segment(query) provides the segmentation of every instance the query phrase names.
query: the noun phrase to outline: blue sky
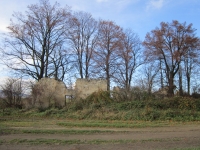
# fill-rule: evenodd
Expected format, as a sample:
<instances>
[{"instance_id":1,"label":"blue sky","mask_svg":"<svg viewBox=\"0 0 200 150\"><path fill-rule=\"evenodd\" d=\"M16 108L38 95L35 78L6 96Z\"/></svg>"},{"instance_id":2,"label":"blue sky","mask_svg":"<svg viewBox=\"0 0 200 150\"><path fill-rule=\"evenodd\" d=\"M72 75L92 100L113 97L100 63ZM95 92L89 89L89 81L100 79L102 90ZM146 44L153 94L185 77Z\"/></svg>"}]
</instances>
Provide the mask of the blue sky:
<instances>
[{"instance_id":1,"label":"blue sky","mask_svg":"<svg viewBox=\"0 0 200 150\"><path fill-rule=\"evenodd\" d=\"M119 25L124 28L130 28L134 30L139 36L143 40L144 40L146 33L154 29L159 26L160 22L164 21L165 22L170 22L173 20L177 20L180 22L186 22L187 24L192 23L193 27L197 29L197 35L200 35L200 0L57 0L62 6L66 5L71 6L72 10L89 12L97 19L102 18L100 19L111 20L115 22ZM0 33L6 31L6 27L8 26L13 13L16 12L26 12L28 4L34 4L39 2L39 0L32 0L30 1L26 0L0 0ZM56 0L50 0L51 4L54 4Z\"/></svg>"},{"instance_id":2,"label":"blue sky","mask_svg":"<svg viewBox=\"0 0 200 150\"><path fill-rule=\"evenodd\" d=\"M192 23L193 27L197 29L197 36L200 36L200 0L57 0L63 7L66 5L70 6L72 10L77 11L83 11L88 12L92 14L94 18L98 19L111 20L115 22L119 25L124 28L131 28L134 32L138 34L141 40L144 40L146 33L149 32L159 26L160 22L164 21L165 22L170 22L173 20L177 20L182 23L186 22L187 24ZM14 12L24 12L27 10L27 6L31 4L39 3L39 0L0 0L0 33L8 32L6 28L9 24L11 19ZM56 0L50 0L51 4L54 4ZM3 71L1 68L0 70L1 74Z\"/></svg>"}]
</instances>

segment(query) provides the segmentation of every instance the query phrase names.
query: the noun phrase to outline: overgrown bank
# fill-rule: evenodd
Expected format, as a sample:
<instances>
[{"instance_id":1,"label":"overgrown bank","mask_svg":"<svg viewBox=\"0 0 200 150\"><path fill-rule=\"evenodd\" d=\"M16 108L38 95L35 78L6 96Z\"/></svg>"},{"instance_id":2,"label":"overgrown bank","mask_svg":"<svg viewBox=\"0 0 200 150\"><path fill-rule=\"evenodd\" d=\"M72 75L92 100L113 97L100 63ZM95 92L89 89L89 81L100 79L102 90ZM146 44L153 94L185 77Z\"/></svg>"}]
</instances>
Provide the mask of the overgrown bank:
<instances>
[{"instance_id":1,"label":"overgrown bank","mask_svg":"<svg viewBox=\"0 0 200 150\"><path fill-rule=\"evenodd\" d=\"M61 109L56 108L42 109L17 110L10 109L6 109L2 110L0 115L4 118L9 116L28 117L51 117L60 118L77 119L81 120L81 119L104 120L141 120L148 121L161 120L166 121L164 120L181 121L200 121L200 99L196 99L189 97L174 97L170 98L158 99L154 97L150 97L140 98L137 100L116 101L116 98L110 98L109 93L105 92L96 92L87 98L83 100L78 100L67 103L67 106Z\"/></svg>"}]
</instances>

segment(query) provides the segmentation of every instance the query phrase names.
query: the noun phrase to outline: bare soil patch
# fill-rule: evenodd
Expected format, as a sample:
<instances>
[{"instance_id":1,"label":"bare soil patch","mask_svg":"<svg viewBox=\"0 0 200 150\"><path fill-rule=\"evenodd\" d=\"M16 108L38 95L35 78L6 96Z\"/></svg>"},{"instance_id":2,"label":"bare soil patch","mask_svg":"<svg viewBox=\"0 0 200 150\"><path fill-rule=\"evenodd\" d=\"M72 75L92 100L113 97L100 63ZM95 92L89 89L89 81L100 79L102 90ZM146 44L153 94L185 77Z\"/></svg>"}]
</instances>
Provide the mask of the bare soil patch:
<instances>
[{"instance_id":1,"label":"bare soil patch","mask_svg":"<svg viewBox=\"0 0 200 150\"><path fill-rule=\"evenodd\" d=\"M69 128L61 127L47 128L50 129L59 130L63 129L84 130L98 130L107 131L109 130L114 132L106 132L90 134L71 134L73 135L67 134L7 134L9 135L1 134L0 136L0 140L4 140L9 141L16 139L26 139L30 140L41 139L47 139L70 140L76 140L85 141L86 144L66 144L62 145L56 144L50 145L42 144L36 145L32 145L28 143L18 144L0 144L0 149L5 150L58 150L56 149L63 150L130 150L134 149L141 150L167 149L182 148L191 148L200 147L200 125L184 125L182 126L163 127L145 128L93 128L89 127L79 128ZM109 141L108 142L97 144L87 144L87 141L94 141L97 140ZM19 129L32 129L28 127L24 128ZM116 141L127 141L120 143L122 142L117 143ZM31 128L36 129L38 128Z\"/></svg>"}]
</instances>

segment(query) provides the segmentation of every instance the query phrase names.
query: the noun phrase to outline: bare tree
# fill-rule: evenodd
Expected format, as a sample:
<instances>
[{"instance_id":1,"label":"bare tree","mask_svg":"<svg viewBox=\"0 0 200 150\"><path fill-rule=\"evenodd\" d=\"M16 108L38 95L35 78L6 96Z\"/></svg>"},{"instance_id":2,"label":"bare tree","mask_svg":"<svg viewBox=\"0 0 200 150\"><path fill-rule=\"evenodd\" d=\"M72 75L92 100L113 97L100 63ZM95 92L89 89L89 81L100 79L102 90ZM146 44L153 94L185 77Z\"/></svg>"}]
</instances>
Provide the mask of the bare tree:
<instances>
[{"instance_id":1,"label":"bare tree","mask_svg":"<svg viewBox=\"0 0 200 150\"><path fill-rule=\"evenodd\" d=\"M115 24L114 22L110 21L105 21L101 20L99 24L98 35L98 39L97 46L94 53L93 59L95 63L95 68L94 73L100 77L105 78L106 78L107 82L107 88L108 92L110 90L110 86L111 78L113 78L114 73L116 72L118 60L117 52L121 47L120 41L121 41L123 35L122 28Z\"/></svg>"},{"instance_id":2,"label":"bare tree","mask_svg":"<svg viewBox=\"0 0 200 150\"><path fill-rule=\"evenodd\" d=\"M79 74L81 78L89 78L90 72L91 62L91 58L96 44L97 36L98 22L93 18L91 14L83 12L75 12L73 16L70 23L71 23L71 27L69 32L68 33L67 38L68 36L70 46L73 50L74 54L75 52L76 65L78 69Z\"/></svg>"},{"instance_id":3,"label":"bare tree","mask_svg":"<svg viewBox=\"0 0 200 150\"><path fill-rule=\"evenodd\" d=\"M68 51L62 50L56 50L58 51L54 51L50 57L51 62L52 60L52 64L49 68L50 72L51 70L53 71L49 73L49 76L53 76L56 80L59 80L64 81L65 77L68 74L66 73L70 73L70 70L71 72L74 66L73 65L73 61L71 56L72 55L67 52Z\"/></svg>"},{"instance_id":4,"label":"bare tree","mask_svg":"<svg viewBox=\"0 0 200 150\"><path fill-rule=\"evenodd\" d=\"M147 90L150 95L152 92L153 87L156 82L156 77L160 69L159 65L154 63L149 63L145 65L144 70L144 75L146 83Z\"/></svg>"},{"instance_id":5,"label":"bare tree","mask_svg":"<svg viewBox=\"0 0 200 150\"><path fill-rule=\"evenodd\" d=\"M188 51L190 49L194 49L198 46L199 41L198 37L195 36L195 29L192 28L192 24L186 25L186 23L182 23L182 24L177 21L172 21L172 23L166 23L162 22L160 28L157 28L146 35L145 40L143 44L145 48L145 54L147 58L148 59L154 61L161 59L163 60L165 67L166 75L169 86L168 95L173 97L174 93L174 78L178 71L182 59Z\"/></svg>"},{"instance_id":6,"label":"bare tree","mask_svg":"<svg viewBox=\"0 0 200 150\"><path fill-rule=\"evenodd\" d=\"M21 78L17 79L12 78L8 78L5 82L4 85L1 86L3 95L4 99L3 97L5 104L6 102L7 107L22 107L22 98L25 93L25 89L23 85L23 82Z\"/></svg>"},{"instance_id":7,"label":"bare tree","mask_svg":"<svg viewBox=\"0 0 200 150\"><path fill-rule=\"evenodd\" d=\"M70 9L67 7L62 9L57 2L52 7L48 0L40 0L40 4L35 4L28 6L28 10L24 14L20 13L15 13L13 16L15 20L13 20L8 28L10 31L5 41L6 46L3 52L4 56L7 56L5 61L6 65L15 70L21 73L32 77L37 80L39 80L44 77L49 77L51 74L51 70L49 73L49 67L54 63L50 60L52 53L58 50L62 50L65 39L65 33L68 28L67 27L68 22L70 15Z\"/></svg>"},{"instance_id":8,"label":"bare tree","mask_svg":"<svg viewBox=\"0 0 200 150\"><path fill-rule=\"evenodd\" d=\"M191 85L190 85L192 73L195 71L193 71L194 69L197 65L199 61L198 59L199 57L199 51L198 53L197 49L189 49L185 55L183 60L184 64L184 69L186 78L187 86L187 94L190 95L190 91Z\"/></svg>"},{"instance_id":9,"label":"bare tree","mask_svg":"<svg viewBox=\"0 0 200 150\"><path fill-rule=\"evenodd\" d=\"M131 82L133 77L133 74L138 67L142 64L141 47L141 42L138 36L132 30L128 29L129 30L125 30L121 40L121 49L118 50L118 62L119 62L116 75L115 76L115 80L120 84L127 90L129 91L131 86Z\"/></svg>"}]
</instances>

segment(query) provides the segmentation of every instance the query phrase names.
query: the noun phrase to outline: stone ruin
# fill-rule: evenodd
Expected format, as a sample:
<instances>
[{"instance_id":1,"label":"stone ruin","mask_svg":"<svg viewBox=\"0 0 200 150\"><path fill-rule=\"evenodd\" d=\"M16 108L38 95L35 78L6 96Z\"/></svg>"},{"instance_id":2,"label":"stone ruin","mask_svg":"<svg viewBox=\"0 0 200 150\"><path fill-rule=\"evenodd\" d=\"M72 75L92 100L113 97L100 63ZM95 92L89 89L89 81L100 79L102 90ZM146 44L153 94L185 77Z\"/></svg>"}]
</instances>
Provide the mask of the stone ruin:
<instances>
[{"instance_id":1,"label":"stone ruin","mask_svg":"<svg viewBox=\"0 0 200 150\"><path fill-rule=\"evenodd\" d=\"M32 102L35 107L43 108L47 108L52 106L61 107L65 106L66 104L65 97L66 91L66 87L64 83L65 82L60 81L50 78L42 78L40 81L35 84L32 90L32 96L33 94Z\"/></svg>"},{"instance_id":2,"label":"stone ruin","mask_svg":"<svg viewBox=\"0 0 200 150\"><path fill-rule=\"evenodd\" d=\"M33 105L38 108L38 107L45 108L52 107L50 106L62 107L66 105L66 103L74 98L80 98L84 99L85 98L94 92L99 91L99 90L106 91L107 89L107 84L106 80L102 79L77 79L76 82L75 89L67 89L67 88L64 82L60 81L50 78L43 78L38 82L37 82L33 88L32 93L33 97L32 100L32 105Z\"/></svg>"},{"instance_id":3,"label":"stone ruin","mask_svg":"<svg viewBox=\"0 0 200 150\"><path fill-rule=\"evenodd\" d=\"M95 92L100 90L105 91L107 91L107 81L104 79L78 79L77 78L76 83L75 89L77 97L81 98L85 98Z\"/></svg>"}]
</instances>

